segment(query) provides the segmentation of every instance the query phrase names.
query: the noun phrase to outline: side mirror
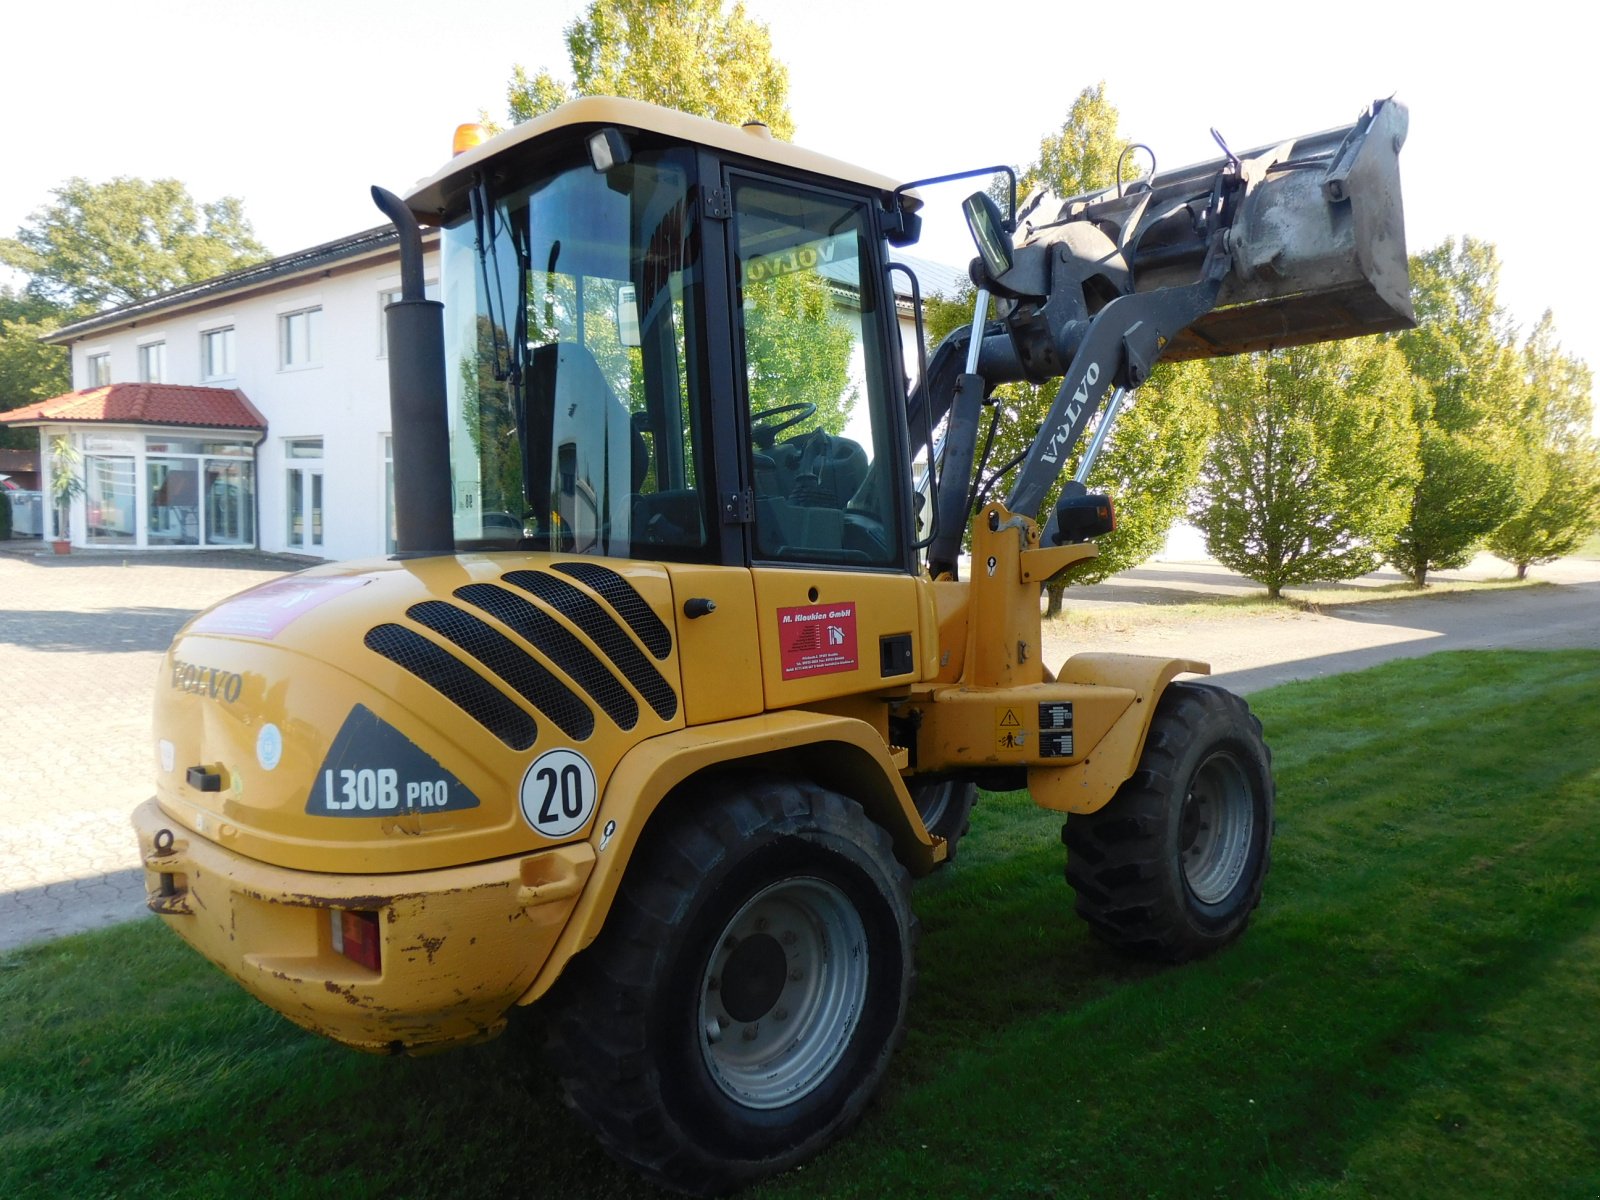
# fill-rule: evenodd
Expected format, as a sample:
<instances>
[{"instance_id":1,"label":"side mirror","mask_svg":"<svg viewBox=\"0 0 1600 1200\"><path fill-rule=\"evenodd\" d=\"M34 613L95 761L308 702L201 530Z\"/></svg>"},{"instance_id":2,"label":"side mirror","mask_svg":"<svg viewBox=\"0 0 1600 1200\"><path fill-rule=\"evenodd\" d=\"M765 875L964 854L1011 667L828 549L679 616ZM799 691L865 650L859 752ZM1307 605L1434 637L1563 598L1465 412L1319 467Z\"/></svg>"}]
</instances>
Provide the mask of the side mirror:
<instances>
[{"instance_id":1,"label":"side mirror","mask_svg":"<svg viewBox=\"0 0 1600 1200\"><path fill-rule=\"evenodd\" d=\"M997 279L1010 270L1013 264L1013 246L1003 218L995 201L984 192L975 192L963 202L963 212L977 248L990 278Z\"/></svg>"}]
</instances>

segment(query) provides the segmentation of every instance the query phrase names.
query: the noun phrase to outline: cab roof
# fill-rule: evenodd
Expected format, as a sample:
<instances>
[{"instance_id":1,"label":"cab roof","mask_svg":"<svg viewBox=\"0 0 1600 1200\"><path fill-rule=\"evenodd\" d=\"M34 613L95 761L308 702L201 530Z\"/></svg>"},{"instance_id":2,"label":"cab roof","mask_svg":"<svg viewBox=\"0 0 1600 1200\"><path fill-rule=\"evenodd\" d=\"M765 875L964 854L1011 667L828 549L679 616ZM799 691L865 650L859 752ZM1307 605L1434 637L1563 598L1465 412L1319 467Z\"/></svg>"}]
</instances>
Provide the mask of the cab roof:
<instances>
[{"instance_id":1,"label":"cab roof","mask_svg":"<svg viewBox=\"0 0 1600 1200\"><path fill-rule=\"evenodd\" d=\"M568 128L611 126L659 134L665 137L867 187L887 195L899 187L900 181L769 136L764 126L742 128L639 101L613 97L584 97L566 103L553 111L506 130L454 158L432 176L415 184L404 201L422 223L438 225L457 206L481 163ZM902 194L901 203L910 212L921 206L914 193Z\"/></svg>"}]
</instances>

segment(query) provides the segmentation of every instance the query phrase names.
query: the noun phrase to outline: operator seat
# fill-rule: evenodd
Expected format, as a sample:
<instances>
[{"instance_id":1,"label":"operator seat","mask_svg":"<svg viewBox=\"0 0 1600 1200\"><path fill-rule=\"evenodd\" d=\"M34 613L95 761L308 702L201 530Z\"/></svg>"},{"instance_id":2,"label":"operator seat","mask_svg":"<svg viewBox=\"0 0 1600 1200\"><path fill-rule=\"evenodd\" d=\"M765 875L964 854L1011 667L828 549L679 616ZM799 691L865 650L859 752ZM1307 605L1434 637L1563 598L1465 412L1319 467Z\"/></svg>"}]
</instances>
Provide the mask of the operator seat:
<instances>
[{"instance_id":1,"label":"operator seat","mask_svg":"<svg viewBox=\"0 0 1600 1200\"><path fill-rule=\"evenodd\" d=\"M639 491L649 471L649 451L627 408L615 394L591 352L580 343L559 340L533 349L528 366L527 462L527 488L537 510L545 488L550 487L547 507L558 512L572 545L562 547L577 552L626 553L631 496ZM549 518L544 512L535 512L542 528Z\"/></svg>"}]
</instances>

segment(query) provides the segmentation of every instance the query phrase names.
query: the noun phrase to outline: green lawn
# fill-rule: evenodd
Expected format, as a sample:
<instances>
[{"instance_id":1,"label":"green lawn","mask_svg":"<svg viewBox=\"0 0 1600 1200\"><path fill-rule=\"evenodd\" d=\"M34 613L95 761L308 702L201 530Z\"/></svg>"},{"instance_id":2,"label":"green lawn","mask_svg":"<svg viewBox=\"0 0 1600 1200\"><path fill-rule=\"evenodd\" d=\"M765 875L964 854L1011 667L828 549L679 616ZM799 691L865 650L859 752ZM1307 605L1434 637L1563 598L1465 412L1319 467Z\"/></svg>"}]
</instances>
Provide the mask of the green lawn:
<instances>
[{"instance_id":1,"label":"green lawn","mask_svg":"<svg viewBox=\"0 0 1600 1200\"><path fill-rule=\"evenodd\" d=\"M1173 970L1131 965L1098 946L1072 916L1055 819L1016 796L985 797L957 863L919 886L921 983L908 1036L881 1101L854 1136L817 1161L758 1190L762 1197L1520 1197L1595 1197L1600 1187L1600 692L1600 652L1447 654L1262 693L1252 699L1277 754L1279 834L1264 906L1241 944L1209 961ZM491 1045L422 1060L365 1058L317 1041L246 998L152 921L0 956L0 1196L631 1196L656 1194L607 1161L567 1117L538 1061L527 1022Z\"/></svg>"}]
</instances>

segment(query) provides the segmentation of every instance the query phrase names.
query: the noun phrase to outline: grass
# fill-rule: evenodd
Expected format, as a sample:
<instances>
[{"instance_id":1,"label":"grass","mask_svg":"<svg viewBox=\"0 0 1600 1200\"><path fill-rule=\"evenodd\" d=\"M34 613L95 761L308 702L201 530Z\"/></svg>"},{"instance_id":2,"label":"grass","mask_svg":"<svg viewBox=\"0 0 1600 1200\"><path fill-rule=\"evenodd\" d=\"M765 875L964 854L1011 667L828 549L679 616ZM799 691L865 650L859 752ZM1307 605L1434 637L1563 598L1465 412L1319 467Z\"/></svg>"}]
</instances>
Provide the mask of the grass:
<instances>
[{"instance_id":1,"label":"grass","mask_svg":"<svg viewBox=\"0 0 1600 1200\"><path fill-rule=\"evenodd\" d=\"M1600 530L1596 530L1588 539L1573 552L1573 557L1594 560L1600 560Z\"/></svg>"},{"instance_id":2,"label":"grass","mask_svg":"<svg viewBox=\"0 0 1600 1200\"><path fill-rule=\"evenodd\" d=\"M918 886L922 976L908 1038L881 1099L852 1139L755 1193L762 1197L1594 1197L1600 1186L1600 768L1600 652L1443 654L1255 695L1277 758L1279 832L1265 904L1243 942L1210 960L1173 970L1128 963L1099 946L1071 914L1055 818L1015 795L985 797L957 863ZM0 958L0 1196L654 1196L599 1153L562 1110L523 1023L492 1045L421 1060L365 1058L315 1040L246 998L152 921L46 944Z\"/></svg>"}]
</instances>

